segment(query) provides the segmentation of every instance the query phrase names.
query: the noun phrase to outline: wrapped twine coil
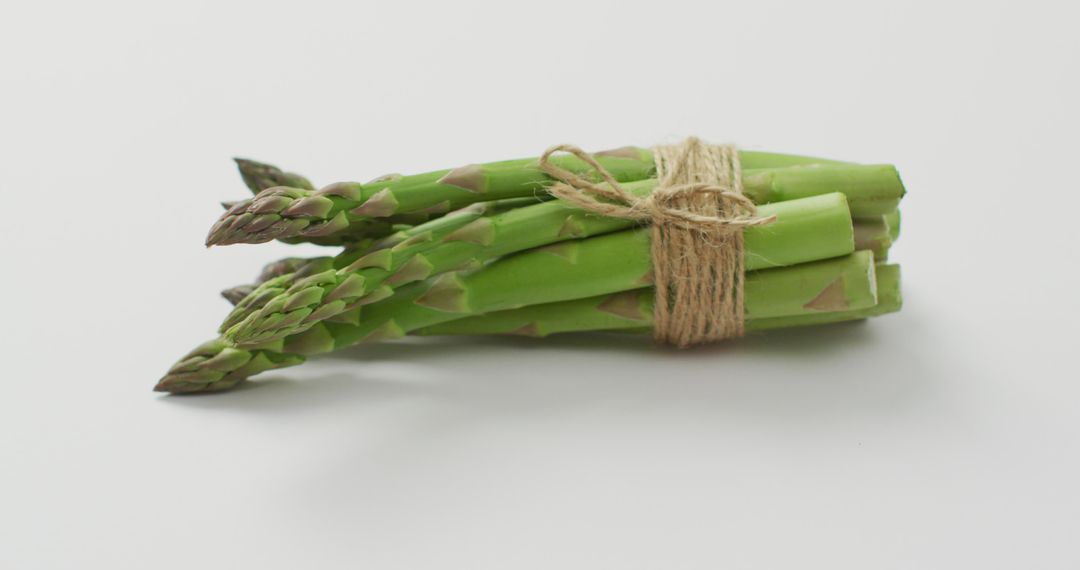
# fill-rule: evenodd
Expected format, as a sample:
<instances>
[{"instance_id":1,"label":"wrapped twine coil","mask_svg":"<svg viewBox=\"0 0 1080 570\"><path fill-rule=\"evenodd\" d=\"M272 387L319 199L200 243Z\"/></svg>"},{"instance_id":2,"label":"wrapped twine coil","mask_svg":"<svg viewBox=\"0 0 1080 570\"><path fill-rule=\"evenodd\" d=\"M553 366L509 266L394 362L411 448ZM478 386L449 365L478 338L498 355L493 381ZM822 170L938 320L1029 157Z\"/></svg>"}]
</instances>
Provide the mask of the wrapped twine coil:
<instances>
[{"instance_id":1,"label":"wrapped twine coil","mask_svg":"<svg viewBox=\"0 0 1080 570\"><path fill-rule=\"evenodd\" d=\"M549 190L550 194L586 210L605 216L637 220L651 225L651 253L655 287L654 338L659 342L682 348L742 336L744 332L744 285L745 277L743 231L746 227L771 224L776 216L758 217L755 204L742 194L742 174L738 152L734 145L709 145L696 138L689 138L680 144L653 146L658 184L648 196L638 197L626 191L611 174L588 153L575 146L564 144L551 147L540 157L540 169L560 182ZM594 182L550 162L551 155L559 152L572 154L589 165L603 182Z\"/></svg>"}]
</instances>

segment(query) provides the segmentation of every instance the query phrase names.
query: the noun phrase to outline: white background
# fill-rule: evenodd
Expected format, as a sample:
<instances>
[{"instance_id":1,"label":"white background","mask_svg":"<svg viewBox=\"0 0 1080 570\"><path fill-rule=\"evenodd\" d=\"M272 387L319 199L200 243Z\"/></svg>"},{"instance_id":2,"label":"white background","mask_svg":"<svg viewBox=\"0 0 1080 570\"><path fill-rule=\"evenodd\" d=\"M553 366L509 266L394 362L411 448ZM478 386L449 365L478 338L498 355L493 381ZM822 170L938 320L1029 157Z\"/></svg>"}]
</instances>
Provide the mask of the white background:
<instances>
[{"instance_id":1,"label":"white background","mask_svg":"<svg viewBox=\"0 0 1080 570\"><path fill-rule=\"evenodd\" d=\"M1080 66L1077 13L1070 2L508 2L115 2L14 2L0 8L0 234L0 352L0 568L409 568L724 568L1076 568L1080 563L1080 375L1075 370ZM166 397L149 390L172 361L212 334L228 308L216 291L251 279L263 262L300 250L280 244L204 249L201 242L222 200L246 195L229 158L246 155L304 173L320 184L537 154L551 143L572 142L591 149L672 141L691 134L747 147L898 165L907 184L903 236L892 257L904 265L904 312L867 323L761 335L724 347L674 354L621 338L477 339L379 344L263 376L245 389L210 397Z\"/></svg>"}]
</instances>

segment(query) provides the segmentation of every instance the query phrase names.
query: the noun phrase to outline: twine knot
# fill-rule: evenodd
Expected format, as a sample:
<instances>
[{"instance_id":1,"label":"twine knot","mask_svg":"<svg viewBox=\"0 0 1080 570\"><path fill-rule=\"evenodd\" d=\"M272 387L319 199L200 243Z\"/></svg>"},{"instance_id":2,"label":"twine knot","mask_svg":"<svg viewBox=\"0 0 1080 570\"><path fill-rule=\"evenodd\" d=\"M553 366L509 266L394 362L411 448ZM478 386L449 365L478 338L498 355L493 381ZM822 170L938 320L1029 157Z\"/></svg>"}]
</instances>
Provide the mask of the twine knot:
<instances>
[{"instance_id":1,"label":"twine knot","mask_svg":"<svg viewBox=\"0 0 1080 570\"><path fill-rule=\"evenodd\" d=\"M648 222L652 228L651 250L656 298L654 305L654 336L658 341L682 347L744 335L743 281L744 272L742 231L748 227L772 223L776 216L758 217L755 204L742 193L742 174L738 153L734 145L707 145L695 137L676 145L661 145L653 147L658 183L649 195L638 196L628 191L590 154L575 146L566 144L549 147L540 158L539 168L560 182L548 190L551 194L581 208L601 215ZM600 178L602 182L595 182L552 163L550 157L557 152L566 152L585 162Z\"/></svg>"}]
</instances>

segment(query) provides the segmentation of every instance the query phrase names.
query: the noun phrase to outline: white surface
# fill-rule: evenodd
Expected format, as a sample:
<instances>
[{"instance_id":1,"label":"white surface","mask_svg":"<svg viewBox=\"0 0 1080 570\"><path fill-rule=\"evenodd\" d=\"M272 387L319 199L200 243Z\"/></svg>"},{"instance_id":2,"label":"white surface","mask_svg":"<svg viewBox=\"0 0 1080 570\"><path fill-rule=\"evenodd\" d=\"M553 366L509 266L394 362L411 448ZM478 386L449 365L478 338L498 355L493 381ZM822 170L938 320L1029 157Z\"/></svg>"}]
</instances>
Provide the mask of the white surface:
<instances>
[{"instance_id":1,"label":"white surface","mask_svg":"<svg viewBox=\"0 0 1080 570\"><path fill-rule=\"evenodd\" d=\"M3 186L3 391L0 407L0 568L498 568L1076 568L1080 563L1079 375L1075 371L1078 272L1076 236L1080 47L1071 3L665 2L453 2L426 5L399 2L323 4L74 2L6 4L0 15L0 182ZM763 335L728 347L674 355L621 339L465 340L371 346L263 377L251 388L212 397L161 397L149 388L174 359L211 334L227 308L217 290L252 278L262 263L292 250L282 244L204 250L200 243L222 200L245 196L228 157L242 155L278 163L323 183L534 154L564 140L592 149L675 140L689 134L750 147L898 164L910 190L895 259L903 263L907 306L901 314L863 324Z\"/></svg>"}]
</instances>

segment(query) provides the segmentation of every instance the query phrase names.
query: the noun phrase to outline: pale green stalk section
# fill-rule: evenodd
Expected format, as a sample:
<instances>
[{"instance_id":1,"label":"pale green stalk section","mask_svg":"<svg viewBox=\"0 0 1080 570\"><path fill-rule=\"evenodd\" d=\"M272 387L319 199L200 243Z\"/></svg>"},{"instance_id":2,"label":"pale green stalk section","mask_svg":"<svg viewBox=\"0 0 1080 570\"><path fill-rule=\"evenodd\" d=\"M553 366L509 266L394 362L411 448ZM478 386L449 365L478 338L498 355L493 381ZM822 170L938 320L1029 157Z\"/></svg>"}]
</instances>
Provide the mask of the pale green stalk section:
<instances>
[{"instance_id":1,"label":"pale green stalk section","mask_svg":"<svg viewBox=\"0 0 1080 570\"><path fill-rule=\"evenodd\" d=\"M876 264L875 269L877 303L870 307L832 312L825 312L769 318L750 323L750 330L764 330L823 324L862 319L899 311L902 307L901 278L900 266L895 264Z\"/></svg>"},{"instance_id":2,"label":"pale green stalk section","mask_svg":"<svg viewBox=\"0 0 1080 570\"><path fill-rule=\"evenodd\" d=\"M653 323L654 293L651 287L636 290L494 312L446 322L418 329L410 333L421 335L477 335L510 334L541 337L559 333L613 330L647 330ZM811 325L867 318L900 310L902 302L900 287L900 269L898 265L877 265L875 272L877 303L869 307L832 311L817 311L797 315L766 317L755 316L751 304L771 303L772 299L763 299L764 293L755 286L747 285L747 330L760 330ZM779 272L802 272L807 264L781 269L760 272L761 279L757 281L758 286ZM860 269L850 272L849 278L859 279L868 273Z\"/></svg>"},{"instance_id":3,"label":"pale green stalk section","mask_svg":"<svg viewBox=\"0 0 1080 570\"><path fill-rule=\"evenodd\" d=\"M793 166L786 168L747 172L744 176L744 191L757 203L777 202L821 194L823 189L833 192L843 192L847 197L853 216L879 216L896 210L905 190L895 167L888 165L809 164Z\"/></svg>"},{"instance_id":4,"label":"pale green stalk section","mask_svg":"<svg viewBox=\"0 0 1080 570\"><path fill-rule=\"evenodd\" d=\"M413 224L426 221L426 217L413 215L353 224L349 229L332 235L284 238L280 240L289 244L303 243L312 243L317 245L332 246L336 245L353 246L362 243L366 240L381 238L394 231L394 225L402 223ZM266 190L277 187L287 187L310 191L317 190L307 178L299 174L284 171L276 166L247 159L235 158L239 172L246 186L256 195ZM222 292L233 304L240 291L250 290L248 286L239 286ZM223 204L227 211L237 207L242 201Z\"/></svg>"},{"instance_id":5,"label":"pale green stalk section","mask_svg":"<svg viewBox=\"0 0 1080 570\"><path fill-rule=\"evenodd\" d=\"M898 209L889 213L884 216L885 220L889 227L889 233L891 241L895 243L899 239L901 223L901 215Z\"/></svg>"},{"instance_id":6,"label":"pale green stalk section","mask_svg":"<svg viewBox=\"0 0 1080 570\"><path fill-rule=\"evenodd\" d=\"M255 197L235 205L215 223L207 238L207 245L223 245L233 243L254 243L293 237L328 239L343 233L357 233L349 229L367 220L395 215L441 213L475 202L534 195L541 192L554 181L539 168L537 159L532 158L470 166L418 175L395 177L367 184L339 183L314 191L300 188L282 187L268 188ZM755 179L751 176L753 169L787 167L824 168L840 191L847 180L846 169L859 167L809 158L744 151L740 153L746 177L747 193L752 195L755 187L773 188L788 199L802 196L801 175L795 173L789 178L780 175L777 180ZM647 179L655 175L655 168L649 151L629 147L595 155L619 182ZM870 200L851 195L856 214L871 207L867 213L883 213L883 205L875 202L894 198L881 196ZM575 157L563 155L552 158L557 165L580 174L588 174L591 167ZM883 165L880 180L903 190L893 168Z\"/></svg>"}]
</instances>

